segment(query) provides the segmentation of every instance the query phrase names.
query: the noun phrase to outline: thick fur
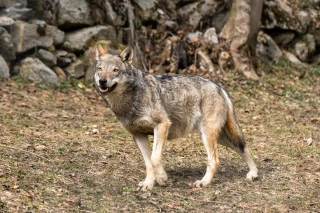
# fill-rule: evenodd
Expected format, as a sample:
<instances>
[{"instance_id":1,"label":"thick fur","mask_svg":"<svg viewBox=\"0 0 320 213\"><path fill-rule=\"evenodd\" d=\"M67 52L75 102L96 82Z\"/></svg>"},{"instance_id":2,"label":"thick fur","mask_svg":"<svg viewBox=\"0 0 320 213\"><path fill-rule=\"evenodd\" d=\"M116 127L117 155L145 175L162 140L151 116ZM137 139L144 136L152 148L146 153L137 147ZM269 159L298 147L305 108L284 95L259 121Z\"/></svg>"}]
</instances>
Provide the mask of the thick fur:
<instances>
[{"instance_id":1,"label":"thick fur","mask_svg":"<svg viewBox=\"0 0 320 213\"><path fill-rule=\"evenodd\" d=\"M233 106L227 91L219 82L208 80L197 76L191 77L176 75L172 76L164 75L156 75L143 72L132 65L133 50L128 46L119 56L110 55L99 45L96 51L97 64L95 68L94 81L100 93L108 101L110 108L115 114L126 130L132 134L145 160L147 175L146 179L140 183L141 190L152 190L155 180L162 186L167 179L167 175L161 163L164 147L167 140L183 137L195 130L199 131L208 155L208 164L206 174L202 179L195 182L196 187L206 186L211 183L219 164L217 145L219 143L233 149L243 157L250 170L246 177L251 180L257 177L257 169L246 146L244 137L236 118ZM151 152L147 135L154 135L153 147Z\"/></svg>"}]
</instances>

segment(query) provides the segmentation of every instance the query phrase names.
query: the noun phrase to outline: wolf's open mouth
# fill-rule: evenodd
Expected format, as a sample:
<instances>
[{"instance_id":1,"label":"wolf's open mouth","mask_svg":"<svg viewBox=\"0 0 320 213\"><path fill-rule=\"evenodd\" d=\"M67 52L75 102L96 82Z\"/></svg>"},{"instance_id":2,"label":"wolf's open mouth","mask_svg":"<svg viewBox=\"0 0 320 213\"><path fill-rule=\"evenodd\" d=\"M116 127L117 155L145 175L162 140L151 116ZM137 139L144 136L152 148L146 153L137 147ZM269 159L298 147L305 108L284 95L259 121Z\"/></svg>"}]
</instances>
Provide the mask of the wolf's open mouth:
<instances>
[{"instance_id":1,"label":"wolf's open mouth","mask_svg":"<svg viewBox=\"0 0 320 213\"><path fill-rule=\"evenodd\" d=\"M107 94L111 92L116 88L117 84L116 82L113 86L109 87L99 87L99 91L103 94Z\"/></svg>"}]
</instances>

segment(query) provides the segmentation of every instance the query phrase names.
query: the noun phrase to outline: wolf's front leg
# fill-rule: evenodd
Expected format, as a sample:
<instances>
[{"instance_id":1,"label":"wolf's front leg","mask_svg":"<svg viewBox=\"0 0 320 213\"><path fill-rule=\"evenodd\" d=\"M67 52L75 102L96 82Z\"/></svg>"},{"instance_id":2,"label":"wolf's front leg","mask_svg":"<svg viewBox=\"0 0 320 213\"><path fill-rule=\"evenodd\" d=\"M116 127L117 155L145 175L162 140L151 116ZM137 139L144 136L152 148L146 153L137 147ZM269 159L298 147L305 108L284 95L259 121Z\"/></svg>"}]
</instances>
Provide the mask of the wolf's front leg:
<instances>
[{"instance_id":1,"label":"wolf's front leg","mask_svg":"<svg viewBox=\"0 0 320 213\"><path fill-rule=\"evenodd\" d=\"M145 191L150 190L153 188L155 179L155 172L153 168L153 166L151 162L151 155L150 144L148 140L148 136L143 134L134 134L133 136L136 143L140 150L145 162L146 168L146 172L147 174L145 180L139 183L140 190Z\"/></svg>"},{"instance_id":2,"label":"wolf's front leg","mask_svg":"<svg viewBox=\"0 0 320 213\"><path fill-rule=\"evenodd\" d=\"M154 138L153 149L151 157L151 162L153 166L155 173L155 179L159 184L160 185L164 185L168 178L166 173L163 167L161 162L165 144L167 139L168 133L169 128L171 124L171 122L167 120L162 121L164 122L159 123L157 127L154 130Z\"/></svg>"}]
</instances>

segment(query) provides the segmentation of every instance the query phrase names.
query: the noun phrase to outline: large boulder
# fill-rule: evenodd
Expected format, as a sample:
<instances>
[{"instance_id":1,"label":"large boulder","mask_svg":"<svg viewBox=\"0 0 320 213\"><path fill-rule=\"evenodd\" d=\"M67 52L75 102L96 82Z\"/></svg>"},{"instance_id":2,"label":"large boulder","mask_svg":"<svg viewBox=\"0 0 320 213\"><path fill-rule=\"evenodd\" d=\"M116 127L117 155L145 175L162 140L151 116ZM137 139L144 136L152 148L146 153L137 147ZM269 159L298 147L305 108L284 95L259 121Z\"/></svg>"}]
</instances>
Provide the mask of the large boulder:
<instances>
[{"instance_id":1,"label":"large boulder","mask_svg":"<svg viewBox=\"0 0 320 213\"><path fill-rule=\"evenodd\" d=\"M3 78L9 78L10 76L9 68L6 62L0 54L0 77Z\"/></svg>"},{"instance_id":2,"label":"large boulder","mask_svg":"<svg viewBox=\"0 0 320 213\"><path fill-rule=\"evenodd\" d=\"M4 28L0 27L0 56L1 54L4 58L5 59L11 61L9 60L14 60L16 58L14 48L13 46L11 37L9 33Z\"/></svg>"},{"instance_id":3,"label":"large boulder","mask_svg":"<svg viewBox=\"0 0 320 213\"><path fill-rule=\"evenodd\" d=\"M292 30L301 33L305 31L307 26L303 26L300 21L298 17L298 14L294 14L294 13L291 7L287 5L285 1L281 0L265 0L264 3L264 7L262 15L261 23L261 27L267 29L275 29Z\"/></svg>"},{"instance_id":4,"label":"large boulder","mask_svg":"<svg viewBox=\"0 0 320 213\"><path fill-rule=\"evenodd\" d=\"M105 10L107 23L108 23L114 26L122 26L124 21L123 22L122 17L117 14L114 10L111 3L109 2L111 1L105 1Z\"/></svg>"},{"instance_id":5,"label":"large boulder","mask_svg":"<svg viewBox=\"0 0 320 213\"><path fill-rule=\"evenodd\" d=\"M185 4L177 10L177 16L180 24L187 24L191 26L193 30L197 29L201 21L202 27L210 27L214 26L217 30L218 33L222 27L227 20L228 14L224 12L229 10L226 9L227 5L226 1L207 0L205 1L197 1ZM214 18L217 17L217 19Z\"/></svg>"},{"instance_id":6,"label":"large boulder","mask_svg":"<svg viewBox=\"0 0 320 213\"><path fill-rule=\"evenodd\" d=\"M13 24L14 22L15 21L11 18L6 16L0 16L0 27L3 26L9 26Z\"/></svg>"},{"instance_id":7,"label":"large boulder","mask_svg":"<svg viewBox=\"0 0 320 213\"><path fill-rule=\"evenodd\" d=\"M298 58L300 60L304 62L309 61L310 58L309 58L314 52L316 48L316 44L313 35L309 34L305 34L307 35L304 35L303 39L297 41L294 45L294 53Z\"/></svg>"},{"instance_id":8,"label":"large boulder","mask_svg":"<svg viewBox=\"0 0 320 213\"><path fill-rule=\"evenodd\" d=\"M136 6L135 8L136 12L136 16L137 15L143 19L143 20L147 20L151 18L154 14L156 10L156 4L158 4L158 0L147 0L149 1L141 0L133 0L133 2Z\"/></svg>"},{"instance_id":9,"label":"large boulder","mask_svg":"<svg viewBox=\"0 0 320 213\"><path fill-rule=\"evenodd\" d=\"M180 19L185 21L190 25L191 25L193 29L196 29L202 17L200 13L197 9L200 3L198 2L192 2L194 3L187 4L182 7L178 9L178 15Z\"/></svg>"},{"instance_id":10,"label":"large boulder","mask_svg":"<svg viewBox=\"0 0 320 213\"><path fill-rule=\"evenodd\" d=\"M90 8L89 5L86 0L59 0L59 8L57 16L57 23L60 28L68 28L79 27L88 26L94 24L94 22L91 16Z\"/></svg>"},{"instance_id":11,"label":"large boulder","mask_svg":"<svg viewBox=\"0 0 320 213\"><path fill-rule=\"evenodd\" d=\"M42 47L47 48L54 44L56 40L57 37L60 37L65 34L55 26L47 25L30 24L22 21L17 20L12 26L12 28L11 33L14 47L16 52L18 53L22 53L35 48L36 47Z\"/></svg>"},{"instance_id":12,"label":"large boulder","mask_svg":"<svg viewBox=\"0 0 320 213\"><path fill-rule=\"evenodd\" d=\"M28 57L21 61L19 69L20 71L20 75L25 79L33 83L39 84L40 83L52 85L58 85L59 81L57 75L48 67L38 59L36 58Z\"/></svg>"},{"instance_id":13,"label":"large boulder","mask_svg":"<svg viewBox=\"0 0 320 213\"><path fill-rule=\"evenodd\" d=\"M64 48L73 52L83 52L89 47L90 43L94 40L110 40L114 42L117 42L117 34L115 28L112 26L98 26L100 25L92 27L86 28L85 28L69 33L66 34L65 43L64 41L63 48Z\"/></svg>"},{"instance_id":14,"label":"large boulder","mask_svg":"<svg viewBox=\"0 0 320 213\"><path fill-rule=\"evenodd\" d=\"M27 0L1 0L0 3L0 7L3 7L8 8L18 3L19 3L25 7L27 4Z\"/></svg>"},{"instance_id":15,"label":"large boulder","mask_svg":"<svg viewBox=\"0 0 320 213\"><path fill-rule=\"evenodd\" d=\"M282 52L275 42L273 41L271 37L264 33L260 32L257 39L257 44L256 51L258 58L264 62L269 63L277 63L282 55Z\"/></svg>"},{"instance_id":16,"label":"large boulder","mask_svg":"<svg viewBox=\"0 0 320 213\"><path fill-rule=\"evenodd\" d=\"M33 10L29 8L25 8L23 4L17 3L10 7L3 10L0 10L0 16L7 16L12 18L16 20L26 20L30 19L33 15L34 14Z\"/></svg>"}]
</instances>

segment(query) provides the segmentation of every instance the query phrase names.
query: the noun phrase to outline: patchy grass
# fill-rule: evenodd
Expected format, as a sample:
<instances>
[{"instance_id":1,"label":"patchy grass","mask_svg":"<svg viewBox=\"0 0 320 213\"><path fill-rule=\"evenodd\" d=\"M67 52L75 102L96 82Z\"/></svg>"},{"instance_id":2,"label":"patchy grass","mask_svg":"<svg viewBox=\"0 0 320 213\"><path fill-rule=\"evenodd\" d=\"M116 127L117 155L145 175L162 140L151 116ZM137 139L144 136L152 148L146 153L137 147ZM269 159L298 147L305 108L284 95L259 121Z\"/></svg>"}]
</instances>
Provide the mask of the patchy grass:
<instances>
[{"instance_id":1,"label":"patchy grass","mask_svg":"<svg viewBox=\"0 0 320 213\"><path fill-rule=\"evenodd\" d=\"M85 85L80 87L73 83L61 85L57 90L39 88L16 80L0 80L0 212L181 212L315 212L319 210L320 190L320 80L312 72L305 74L301 79L299 70L293 70L286 62L283 66L271 68L271 73L262 77L259 82L249 81L240 76L228 76L220 79L228 89L235 103L237 114L252 153L260 171L260 179L251 183L245 179L248 168L238 155L226 148L220 147L220 167L211 186L201 189L193 188L192 183L203 176L205 171L206 154L198 135L192 135L186 138L167 143L164 158L164 164L169 176L168 186L155 186L152 192L136 192L136 186L145 176L145 169L142 157L131 137L121 126L93 89Z\"/></svg>"}]
</instances>

